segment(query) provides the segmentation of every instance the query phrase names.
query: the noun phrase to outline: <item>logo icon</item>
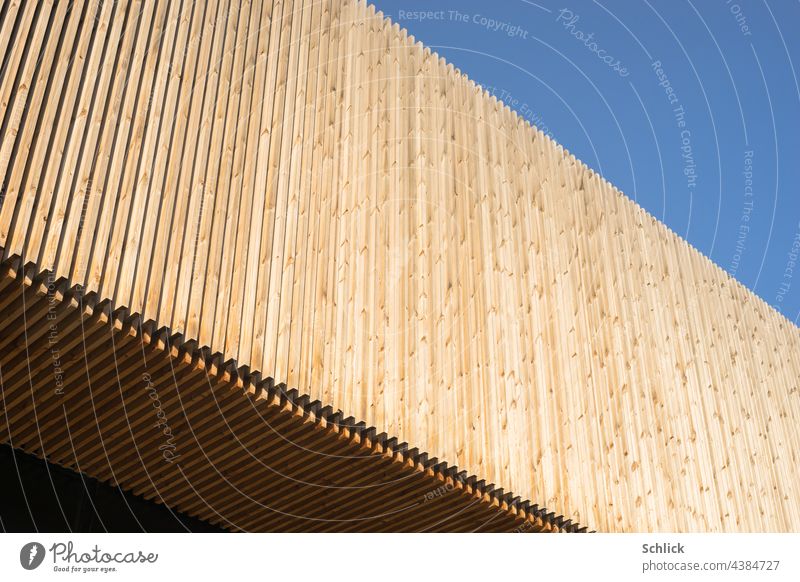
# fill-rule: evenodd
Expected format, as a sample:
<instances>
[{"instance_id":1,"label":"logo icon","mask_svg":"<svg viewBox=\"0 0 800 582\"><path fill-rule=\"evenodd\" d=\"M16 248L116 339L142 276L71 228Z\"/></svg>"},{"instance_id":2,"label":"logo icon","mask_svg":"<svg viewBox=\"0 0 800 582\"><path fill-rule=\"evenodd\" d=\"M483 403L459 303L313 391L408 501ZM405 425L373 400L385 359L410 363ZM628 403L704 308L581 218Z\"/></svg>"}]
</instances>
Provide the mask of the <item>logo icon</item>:
<instances>
[{"instance_id":1,"label":"logo icon","mask_svg":"<svg viewBox=\"0 0 800 582\"><path fill-rule=\"evenodd\" d=\"M43 545L37 542L30 542L23 546L20 552L20 562L23 568L27 570L32 570L37 568L43 561L45 557L45 549Z\"/></svg>"}]
</instances>

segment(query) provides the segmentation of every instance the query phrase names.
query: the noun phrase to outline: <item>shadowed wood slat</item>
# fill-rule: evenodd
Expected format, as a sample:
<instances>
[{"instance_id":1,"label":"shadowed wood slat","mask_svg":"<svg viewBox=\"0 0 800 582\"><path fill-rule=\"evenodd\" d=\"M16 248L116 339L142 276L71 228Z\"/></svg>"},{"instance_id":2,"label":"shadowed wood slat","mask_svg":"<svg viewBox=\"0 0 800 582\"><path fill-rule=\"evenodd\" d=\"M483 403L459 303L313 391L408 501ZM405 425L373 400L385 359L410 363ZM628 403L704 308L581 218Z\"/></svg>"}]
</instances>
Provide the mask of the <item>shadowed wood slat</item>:
<instances>
[{"instance_id":1,"label":"shadowed wood slat","mask_svg":"<svg viewBox=\"0 0 800 582\"><path fill-rule=\"evenodd\" d=\"M557 524L556 514L603 531L793 531L800 528L800 390L800 335L798 329L548 137L362 0L56 1L6 3L0 10L0 360L3 395L0 437L32 452L232 529L311 531L363 530L544 531L581 529ZM553 508L533 510L487 488L487 481ZM486 480L469 484L454 479L444 460ZM168 419L172 437L159 433L160 412ZM164 460L165 452L181 449L179 460Z\"/></svg>"},{"instance_id":2,"label":"shadowed wood slat","mask_svg":"<svg viewBox=\"0 0 800 582\"><path fill-rule=\"evenodd\" d=\"M70 340L15 342L24 347L29 365L49 359L46 369L32 369L21 384L7 381L13 360L2 358L2 431L7 441L57 464L92 476L229 529L253 531L414 531L439 528L458 532L490 522L499 530L510 531L526 523L529 531L577 531L579 527L557 528L554 519L511 508L490 492L452 480L449 472L426 465L426 457L395 445L392 449L374 440L375 430L347 419L319 416L320 407L248 372L245 367L219 367L219 357L165 328L158 330L124 308L111 312L108 302L97 303L94 297L32 266L22 267L16 256L4 262L0 299L10 298L23 307L17 317L0 319L0 338L17 338L19 318L30 322L30 331L58 334L71 331L79 322L82 332L70 335Z\"/></svg>"}]
</instances>

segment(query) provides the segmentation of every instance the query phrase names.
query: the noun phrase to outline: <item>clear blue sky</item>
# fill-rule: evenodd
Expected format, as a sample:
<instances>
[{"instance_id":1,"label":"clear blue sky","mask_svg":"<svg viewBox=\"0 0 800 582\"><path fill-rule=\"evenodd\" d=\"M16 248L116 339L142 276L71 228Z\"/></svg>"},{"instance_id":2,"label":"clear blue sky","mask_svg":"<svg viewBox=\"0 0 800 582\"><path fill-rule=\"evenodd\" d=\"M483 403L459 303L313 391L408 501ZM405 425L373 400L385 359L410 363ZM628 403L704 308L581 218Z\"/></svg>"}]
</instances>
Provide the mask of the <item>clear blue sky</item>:
<instances>
[{"instance_id":1,"label":"clear blue sky","mask_svg":"<svg viewBox=\"0 0 800 582\"><path fill-rule=\"evenodd\" d=\"M566 2L515 0L373 0L376 7L542 129L795 323L800 322L800 40L800 0L570 0Z\"/></svg>"}]
</instances>

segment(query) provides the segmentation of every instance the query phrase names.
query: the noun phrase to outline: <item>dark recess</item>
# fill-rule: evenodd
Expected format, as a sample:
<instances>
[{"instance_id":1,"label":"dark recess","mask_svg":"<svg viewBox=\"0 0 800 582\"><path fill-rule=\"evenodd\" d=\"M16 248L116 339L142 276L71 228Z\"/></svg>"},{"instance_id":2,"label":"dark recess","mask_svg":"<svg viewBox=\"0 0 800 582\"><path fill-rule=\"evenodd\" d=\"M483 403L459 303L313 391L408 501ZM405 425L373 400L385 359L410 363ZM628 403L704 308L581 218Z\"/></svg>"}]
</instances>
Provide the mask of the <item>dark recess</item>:
<instances>
[{"instance_id":1,"label":"dark recess","mask_svg":"<svg viewBox=\"0 0 800 582\"><path fill-rule=\"evenodd\" d=\"M165 506L148 501L79 473L54 465L3 443L0 447L0 531L16 532L220 532L224 530L202 521L171 510Z\"/></svg>"}]
</instances>

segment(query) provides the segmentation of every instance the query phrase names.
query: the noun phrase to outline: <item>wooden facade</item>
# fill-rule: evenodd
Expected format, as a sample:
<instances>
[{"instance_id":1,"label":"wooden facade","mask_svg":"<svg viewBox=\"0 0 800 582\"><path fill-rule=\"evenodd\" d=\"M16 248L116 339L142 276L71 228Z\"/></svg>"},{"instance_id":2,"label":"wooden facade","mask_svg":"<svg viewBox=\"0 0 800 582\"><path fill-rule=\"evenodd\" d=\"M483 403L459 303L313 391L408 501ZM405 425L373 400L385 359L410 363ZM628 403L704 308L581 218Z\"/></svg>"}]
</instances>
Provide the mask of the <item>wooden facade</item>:
<instances>
[{"instance_id":1,"label":"wooden facade","mask_svg":"<svg viewBox=\"0 0 800 582\"><path fill-rule=\"evenodd\" d=\"M0 247L3 253L2 334L3 438L43 456L234 529L324 529L341 517L350 529L413 529L421 522L460 532L500 515L486 530L577 530L552 513L496 489L502 487L598 531L800 531L800 331L545 135L361 0L0 1ZM159 462L158 439L148 432L144 373L168 396L163 401L187 465ZM310 510L323 489L402 482L406 474L418 480L405 494L417 504L390 518L392 486L370 502L336 497ZM50 321L61 349L63 394L54 391ZM325 463L325 455L357 457L363 453L376 464L371 470ZM454 504L438 514L421 500L444 485ZM96 374L103 406L90 415ZM306 480L292 502L281 502L298 480ZM274 462L292 469L277 479ZM51 424L37 426L40 409ZM358 527L367 516L379 526ZM149 374L148 353L159 363ZM274 517L283 507L294 519Z\"/></svg>"}]
</instances>

